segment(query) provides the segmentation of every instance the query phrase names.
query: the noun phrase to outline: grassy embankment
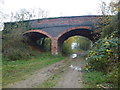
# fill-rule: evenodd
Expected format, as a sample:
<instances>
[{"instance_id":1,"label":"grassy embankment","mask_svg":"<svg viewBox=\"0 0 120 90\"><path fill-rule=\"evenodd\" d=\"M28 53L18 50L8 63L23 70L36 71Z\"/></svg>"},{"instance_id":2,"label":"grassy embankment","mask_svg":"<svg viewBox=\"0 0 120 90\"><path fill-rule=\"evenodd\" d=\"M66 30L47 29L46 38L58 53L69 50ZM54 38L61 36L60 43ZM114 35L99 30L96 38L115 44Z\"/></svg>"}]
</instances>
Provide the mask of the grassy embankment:
<instances>
[{"instance_id":1,"label":"grassy embankment","mask_svg":"<svg viewBox=\"0 0 120 90\"><path fill-rule=\"evenodd\" d=\"M105 75L101 72L95 71L91 72L86 72L83 74L84 82L84 87L87 88L102 88L103 85L101 84L105 84L107 80Z\"/></svg>"},{"instance_id":2,"label":"grassy embankment","mask_svg":"<svg viewBox=\"0 0 120 90\"><path fill-rule=\"evenodd\" d=\"M87 68L85 67L83 72L83 76L82 74L84 88L101 88L112 87L112 85L108 83L106 82L108 82L107 77L104 72L96 71L95 70L93 71L87 72L85 69ZM81 58L84 63L87 63L85 59L86 58Z\"/></svg>"},{"instance_id":3,"label":"grassy embankment","mask_svg":"<svg viewBox=\"0 0 120 90\"><path fill-rule=\"evenodd\" d=\"M61 56L53 56L49 53L44 53L46 54L41 54L38 56L30 58L32 59L27 60L23 60L11 61L7 61L7 59L5 58L3 58L3 65L2 72L3 70L3 75L2 80L3 80L2 84L3 82L3 87L7 86L8 84L16 82L27 78L35 72L33 71L35 71L47 66L62 60L65 58Z\"/></svg>"}]
</instances>

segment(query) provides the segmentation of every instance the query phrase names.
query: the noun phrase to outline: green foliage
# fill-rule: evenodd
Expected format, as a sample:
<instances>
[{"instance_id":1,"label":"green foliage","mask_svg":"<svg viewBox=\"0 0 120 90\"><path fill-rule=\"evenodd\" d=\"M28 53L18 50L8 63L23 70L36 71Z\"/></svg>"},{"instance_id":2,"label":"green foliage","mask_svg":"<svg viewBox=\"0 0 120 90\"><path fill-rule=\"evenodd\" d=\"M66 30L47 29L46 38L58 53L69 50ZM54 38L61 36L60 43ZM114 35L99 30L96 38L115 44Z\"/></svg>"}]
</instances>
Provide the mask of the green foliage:
<instances>
[{"instance_id":1,"label":"green foliage","mask_svg":"<svg viewBox=\"0 0 120 90\"><path fill-rule=\"evenodd\" d=\"M111 19L110 20L106 19L105 19L103 23L105 22L109 22L109 24L103 26L102 30L103 32L102 33L102 37L104 37L108 35L117 30L118 30L118 17L117 16L111 17L112 16L108 16L106 17Z\"/></svg>"},{"instance_id":2,"label":"green foliage","mask_svg":"<svg viewBox=\"0 0 120 90\"><path fill-rule=\"evenodd\" d=\"M87 59L86 57L87 62L86 66L86 70L89 71L95 70L104 72L107 76L107 83L111 83L115 86L112 87L118 87L118 67L120 63L119 61L119 57L118 54L120 53L119 50L118 51L120 45L118 33L119 33L118 24L117 16L113 16L111 20L104 19L104 22L110 22L104 26L103 25L102 32L102 38L98 40L98 41L94 43L93 47L89 52Z\"/></svg>"},{"instance_id":3,"label":"green foliage","mask_svg":"<svg viewBox=\"0 0 120 90\"><path fill-rule=\"evenodd\" d=\"M64 59L64 57L60 56L61 55L55 56L51 55L50 53L46 53L42 54L38 53L39 55L32 57L31 58L22 60L10 61L9 58L4 58L3 56L3 63L2 67L4 68L2 68L3 72L2 71L3 78L2 76L3 83L3 87L9 84L17 81L22 80L29 76L29 75L33 75L31 74L35 72L34 71L38 70L49 65L57 62Z\"/></svg>"},{"instance_id":4,"label":"green foliage","mask_svg":"<svg viewBox=\"0 0 120 90\"><path fill-rule=\"evenodd\" d=\"M84 80L84 82L86 85L85 84L86 88L98 88L97 85L97 84L101 84L106 82L106 80L107 80L105 75L104 74L104 73L96 71L92 71L94 72L86 72L83 74Z\"/></svg>"},{"instance_id":5,"label":"green foliage","mask_svg":"<svg viewBox=\"0 0 120 90\"><path fill-rule=\"evenodd\" d=\"M118 37L116 37L117 33L118 32L115 32L111 34L110 35L105 37L106 38L99 39L95 44L97 45L94 45L92 50L90 50L87 58L86 59L91 66L92 67L97 70L101 70L100 71L104 70L106 71L105 67L106 68L112 65L113 65L113 64L118 62L118 46L120 43L118 41Z\"/></svg>"},{"instance_id":6,"label":"green foliage","mask_svg":"<svg viewBox=\"0 0 120 90\"><path fill-rule=\"evenodd\" d=\"M115 84L114 87L119 87L119 82L120 84L119 78L119 74L120 70L119 67L114 67L113 66L114 70L108 74L107 79L109 80L106 80L110 83L114 83Z\"/></svg>"},{"instance_id":7,"label":"green foliage","mask_svg":"<svg viewBox=\"0 0 120 90\"><path fill-rule=\"evenodd\" d=\"M99 71L101 71L107 74L108 74L108 81L115 84L116 86L118 82L117 77L118 79L118 67L120 63L118 59L119 55L118 57L119 50L118 52L118 48L120 44L118 36L118 31L114 31L114 32L105 37L100 39L95 43L93 47L89 52L88 57L86 59L88 63L87 65L86 63L87 68L86 66L86 70L94 70L92 69Z\"/></svg>"},{"instance_id":8,"label":"green foliage","mask_svg":"<svg viewBox=\"0 0 120 90\"><path fill-rule=\"evenodd\" d=\"M15 13L16 14L12 13L11 14L11 20L10 24L9 22L4 24L5 26L3 31L2 32L3 43L2 44L2 50L3 56L8 58L12 61L13 60L19 60L28 58L32 56L36 55L36 52L31 49L32 48L27 45L28 44L22 43L26 41L27 43L27 39L29 41L27 37L24 38L23 35L25 32L31 28L30 23L23 20L29 20L34 17L35 17L37 16L25 9L21 9L21 10ZM41 14L43 13L39 13L39 15ZM48 46L45 47L49 47L49 43ZM12 22L15 21L17 22ZM41 11L40 9L39 11ZM48 41L47 39L46 41Z\"/></svg>"},{"instance_id":9,"label":"green foliage","mask_svg":"<svg viewBox=\"0 0 120 90\"><path fill-rule=\"evenodd\" d=\"M69 54L81 51L85 51L89 49L91 47L91 43L92 43L88 38L81 36L73 36L75 37L71 37L65 41L64 41L63 45L62 50L64 54ZM72 43L76 43L75 47L73 50L71 46Z\"/></svg>"},{"instance_id":10,"label":"green foliage","mask_svg":"<svg viewBox=\"0 0 120 90\"><path fill-rule=\"evenodd\" d=\"M65 46L67 45L63 44L62 51L63 54L66 55L73 53L72 52L72 48L71 50L70 46Z\"/></svg>"},{"instance_id":11,"label":"green foliage","mask_svg":"<svg viewBox=\"0 0 120 90\"><path fill-rule=\"evenodd\" d=\"M119 63L120 65L119 59L119 55L118 55L120 52L118 49L120 48L120 43L119 39L120 39L118 35L120 30L119 29L119 23L118 16L119 18L118 14L113 16L108 16L110 15L106 16L105 13L106 15L109 11L110 9L106 8L108 9L103 8L107 6L103 5L102 7L103 15L105 15L104 18L103 16L101 22L99 22L101 27L100 29L102 36L97 42L95 42L91 50L89 51L88 56L86 59L87 63L86 65L86 69L87 71L92 71L94 70L102 72L105 74L107 79L106 78L106 83L112 83L112 87L118 88L118 84L119 70ZM110 6L108 7L115 10L112 10L115 12L110 12L114 14L115 14L117 10L118 8L119 10L119 7L117 3L115 2L110 2L112 3L110 4L114 6ZM108 10L108 11L106 11L106 10ZM93 72L89 72L91 73Z\"/></svg>"},{"instance_id":12,"label":"green foliage","mask_svg":"<svg viewBox=\"0 0 120 90\"><path fill-rule=\"evenodd\" d=\"M41 38L35 41L36 42L31 42L35 44L34 48L36 46L37 46L39 50L40 48L43 52L44 51L50 52L51 48L51 39L47 37L42 37L44 38Z\"/></svg>"},{"instance_id":13,"label":"green foliage","mask_svg":"<svg viewBox=\"0 0 120 90\"><path fill-rule=\"evenodd\" d=\"M71 44L76 40L76 37L71 37L69 38L65 41L64 42L62 46L62 53L66 55L73 53L72 52Z\"/></svg>"},{"instance_id":14,"label":"green foliage","mask_svg":"<svg viewBox=\"0 0 120 90\"><path fill-rule=\"evenodd\" d=\"M111 0L110 7L112 13L116 13L116 12L120 11L120 1L118 0L113 0L112 2Z\"/></svg>"},{"instance_id":15,"label":"green foliage","mask_svg":"<svg viewBox=\"0 0 120 90\"><path fill-rule=\"evenodd\" d=\"M3 56L5 56L9 58L11 60L17 60L26 58L32 56L33 54L32 50L29 48L31 47L29 47L24 43L23 42L23 31L24 33L27 29L28 28L24 26L26 25L22 25L22 23L18 23L13 26L14 27L9 26L5 28L6 29L2 31L3 33L3 39L2 48ZM16 27L17 25L17 29Z\"/></svg>"},{"instance_id":16,"label":"green foliage","mask_svg":"<svg viewBox=\"0 0 120 90\"><path fill-rule=\"evenodd\" d=\"M44 47L46 51L50 51L51 49L51 39L49 38L45 38Z\"/></svg>"},{"instance_id":17,"label":"green foliage","mask_svg":"<svg viewBox=\"0 0 120 90\"><path fill-rule=\"evenodd\" d=\"M77 49L81 50L85 50L86 51L91 48L92 41L85 37L81 36L77 37L76 43L77 42L79 44Z\"/></svg>"}]
</instances>

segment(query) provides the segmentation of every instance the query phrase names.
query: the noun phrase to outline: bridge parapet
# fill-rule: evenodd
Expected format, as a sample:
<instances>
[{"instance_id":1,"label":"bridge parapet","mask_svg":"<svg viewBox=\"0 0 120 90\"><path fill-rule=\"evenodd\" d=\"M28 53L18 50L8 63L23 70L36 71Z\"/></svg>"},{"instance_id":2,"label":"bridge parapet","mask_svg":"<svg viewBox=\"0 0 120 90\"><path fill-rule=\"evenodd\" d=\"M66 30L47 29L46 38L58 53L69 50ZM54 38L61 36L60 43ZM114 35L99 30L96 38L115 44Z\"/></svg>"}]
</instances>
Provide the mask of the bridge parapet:
<instances>
[{"instance_id":1,"label":"bridge parapet","mask_svg":"<svg viewBox=\"0 0 120 90\"><path fill-rule=\"evenodd\" d=\"M95 25L99 18L100 17L102 16L74 16L76 17L65 17L53 18L41 19L35 20L30 22L32 30L33 29L37 29L35 28L40 29L42 29L54 27L58 27L73 26L79 26L77 25L82 26L94 26L94 23Z\"/></svg>"}]
</instances>

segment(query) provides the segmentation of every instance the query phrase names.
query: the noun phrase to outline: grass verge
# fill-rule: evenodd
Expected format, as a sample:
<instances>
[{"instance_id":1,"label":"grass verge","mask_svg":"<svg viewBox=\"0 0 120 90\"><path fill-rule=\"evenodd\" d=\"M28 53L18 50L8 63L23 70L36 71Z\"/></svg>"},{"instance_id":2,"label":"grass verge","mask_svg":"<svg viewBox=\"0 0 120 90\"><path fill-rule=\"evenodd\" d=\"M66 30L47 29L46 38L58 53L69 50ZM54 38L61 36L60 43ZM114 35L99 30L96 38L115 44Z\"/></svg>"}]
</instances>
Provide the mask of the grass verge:
<instances>
[{"instance_id":1,"label":"grass verge","mask_svg":"<svg viewBox=\"0 0 120 90\"><path fill-rule=\"evenodd\" d=\"M34 72L35 71L47 66L62 60L65 58L61 56L53 56L49 53L44 53L46 54L40 54L39 56L33 57L32 58L28 60L24 60L10 61L6 61L4 57L3 59L3 63L2 68L3 66L2 71L2 83L3 87L5 87L9 84L12 83L28 78L28 76L32 75Z\"/></svg>"},{"instance_id":2,"label":"grass verge","mask_svg":"<svg viewBox=\"0 0 120 90\"><path fill-rule=\"evenodd\" d=\"M83 63L82 62L83 66L83 72L82 76L84 88L99 88L98 85L101 84L106 83L107 79L106 80L106 75L102 72L94 71L90 72L86 72L85 67L86 69L85 64L87 63L85 59L85 57L81 56L80 55L80 59L81 59Z\"/></svg>"},{"instance_id":3,"label":"grass verge","mask_svg":"<svg viewBox=\"0 0 120 90\"><path fill-rule=\"evenodd\" d=\"M101 72L95 71L91 71L93 72L84 72L83 76L84 80L84 87L87 88L100 88L99 85L105 84L107 80L105 75Z\"/></svg>"}]
</instances>

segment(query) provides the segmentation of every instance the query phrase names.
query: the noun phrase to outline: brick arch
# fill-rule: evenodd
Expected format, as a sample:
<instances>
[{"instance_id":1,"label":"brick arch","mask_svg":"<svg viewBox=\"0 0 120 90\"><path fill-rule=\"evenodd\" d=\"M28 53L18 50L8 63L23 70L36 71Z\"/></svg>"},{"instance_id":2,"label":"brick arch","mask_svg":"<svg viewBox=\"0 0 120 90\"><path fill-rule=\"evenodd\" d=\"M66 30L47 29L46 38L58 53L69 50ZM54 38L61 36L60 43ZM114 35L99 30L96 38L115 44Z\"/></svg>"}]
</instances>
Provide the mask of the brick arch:
<instances>
[{"instance_id":1,"label":"brick arch","mask_svg":"<svg viewBox=\"0 0 120 90\"><path fill-rule=\"evenodd\" d=\"M74 27L66 30L57 36L57 40L63 35L66 33L67 33L73 30L80 29L84 29L91 30L91 27L89 26L77 26L79 27Z\"/></svg>"},{"instance_id":2,"label":"brick arch","mask_svg":"<svg viewBox=\"0 0 120 90\"><path fill-rule=\"evenodd\" d=\"M70 32L73 31L73 33L75 29L75 31L80 29L81 31L79 32L83 31L82 32L85 31L83 32L87 31L91 32L92 31L90 26L77 26L79 27L74 27L66 30L58 35L57 37L53 37L46 32L42 30L37 29L39 30L30 30L25 32L24 34L27 33L31 32L35 32L45 35L50 38L52 42L51 43L51 50L52 54L58 54L60 50L60 45L61 47L60 42L62 44L59 39L61 39L61 37L65 35L65 34ZM82 31L83 28L85 30ZM64 40L63 39L63 41L64 41Z\"/></svg>"},{"instance_id":3,"label":"brick arch","mask_svg":"<svg viewBox=\"0 0 120 90\"><path fill-rule=\"evenodd\" d=\"M54 38L46 32L42 30L36 29L38 30L32 30L26 31L23 35L30 32L35 32L45 35L51 39Z\"/></svg>"},{"instance_id":4,"label":"brick arch","mask_svg":"<svg viewBox=\"0 0 120 90\"><path fill-rule=\"evenodd\" d=\"M34 41L38 40L37 39L43 37L43 36L46 37L50 38L51 40L52 41L53 41L53 37L46 32L42 30L38 29L36 30L30 30L23 33L23 36L28 34L31 33L31 36L33 34L32 33L36 33L36 35L36 37L35 37L35 36L32 36L28 37L28 38L33 37L35 38L33 38L32 39L34 40L31 42L28 41L27 44L28 42L31 46L35 47L35 45L36 45ZM41 51L43 48L38 47L40 48ZM36 38L37 36L38 38L37 38ZM40 34L40 37L39 36ZM25 36L25 38L26 38L26 37ZM25 42L26 42L26 41L25 40ZM51 42L51 44L52 44L52 43ZM52 49L52 46L51 47ZM42 35L42 36L41 36L41 35Z\"/></svg>"},{"instance_id":5,"label":"brick arch","mask_svg":"<svg viewBox=\"0 0 120 90\"><path fill-rule=\"evenodd\" d=\"M74 27L66 30L57 36L57 40L58 44L57 47L58 45L58 50L60 53L62 49L61 48L64 41L68 39L68 38L72 36L79 35L83 36L91 40L92 41L93 40L93 36L92 31L90 26L77 26L79 27Z\"/></svg>"}]
</instances>

